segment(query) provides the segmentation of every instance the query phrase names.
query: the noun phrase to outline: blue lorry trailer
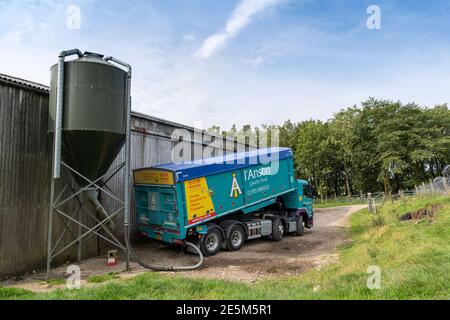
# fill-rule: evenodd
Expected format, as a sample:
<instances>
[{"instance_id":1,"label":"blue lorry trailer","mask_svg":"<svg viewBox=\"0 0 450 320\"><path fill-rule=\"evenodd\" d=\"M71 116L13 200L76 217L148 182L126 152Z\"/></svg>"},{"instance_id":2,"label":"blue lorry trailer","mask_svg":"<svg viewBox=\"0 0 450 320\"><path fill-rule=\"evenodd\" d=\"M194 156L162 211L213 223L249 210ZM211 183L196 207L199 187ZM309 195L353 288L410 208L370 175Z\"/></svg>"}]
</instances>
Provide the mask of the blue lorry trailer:
<instances>
[{"instance_id":1,"label":"blue lorry trailer","mask_svg":"<svg viewBox=\"0 0 450 320\"><path fill-rule=\"evenodd\" d=\"M299 236L303 235L304 228L313 228L313 189L307 181L294 179L293 153L291 149L283 148L269 148L207 159L197 162L161 165L135 170L134 175L137 215L140 233L148 238L162 241L167 244L183 245L185 241L197 244L205 256L216 255L222 248L234 251L241 249L245 241L262 237L270 237L276 241L282 240L284 234L289 233Z\"/></svg>"}]
</instances>

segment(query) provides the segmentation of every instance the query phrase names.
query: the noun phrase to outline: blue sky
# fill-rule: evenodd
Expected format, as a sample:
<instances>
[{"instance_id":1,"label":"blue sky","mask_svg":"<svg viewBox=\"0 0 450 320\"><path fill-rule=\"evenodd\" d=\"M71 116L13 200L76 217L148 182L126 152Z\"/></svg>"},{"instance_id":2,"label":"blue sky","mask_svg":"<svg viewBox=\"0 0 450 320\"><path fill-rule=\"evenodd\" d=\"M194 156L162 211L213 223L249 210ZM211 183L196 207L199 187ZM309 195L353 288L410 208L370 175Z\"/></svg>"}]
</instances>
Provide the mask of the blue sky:
<instances>
[{"instance_id":1,"label":"blue sky","mask_svg":"<svg viewBox=\"0 0 450 320\"><path fill-rule=\"evenodd\" d=\"M298 121L314 118L325 120L341 109L361 102L371 96L430 106L450 101L450 2L442 0L427 1L419 0L230 0L224 1L202 0L137 0L125 1L73 0L69 1L43 0L0 0L0 72L48 84L50 66L55 63L59 51L73 47L115 56L134 65L133 94L134 110L204 128L217 124L227 128L234 124L282 123L287 119ZM366 25L368 15L366 11L369 5L378 5L381 10L381 30L369 30ZM69 30L66 26L68 5L77 5L81 11L80 30Z\"/></svg>"}]
</instances>

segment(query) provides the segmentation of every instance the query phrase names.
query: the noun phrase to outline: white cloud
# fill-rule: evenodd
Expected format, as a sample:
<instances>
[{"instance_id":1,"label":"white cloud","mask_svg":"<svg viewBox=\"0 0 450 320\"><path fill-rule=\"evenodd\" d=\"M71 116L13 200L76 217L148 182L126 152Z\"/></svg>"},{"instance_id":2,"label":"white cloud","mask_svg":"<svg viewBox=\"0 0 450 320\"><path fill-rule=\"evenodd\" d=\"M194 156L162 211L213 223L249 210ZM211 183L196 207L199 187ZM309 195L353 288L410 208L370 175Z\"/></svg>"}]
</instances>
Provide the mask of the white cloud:
<instances>
[{"instance_id":1,"label":"white cloud","mask_svg":"<svg viewBox=\"0 0 450 320\"><path fill-rule=\"evenodd\" d=\"M0 11L0 27L3 31L0 31L0 39L17 43L23 41L33 41L40 42L47 41L55 36L57 28L57 23L56 18L64 8L64 3L56 1L48 0L39 2L35 1L29 1L25 4L21 1L6 1Z\"/></svg>"},{"instance_id":2,"label":"white cloud","mask_svg":"<svg viewBox=\"0 0 450 320\"><path fill-rule=\"evenodd\" d=\"M266 49L259 49L252 55L243 62L250 67L257 68L267 64L273 64L278 58L282 57L285 53L282 51L278 51Z\"/></svg>"},{"instance_id":3,"label":"white cloud","mask_svg":"<svg viewBox=\"0 0 450 320\"><path fill-rule=\"evenodd\" d=\"M225 29L221 32L214 34L206 39L200 49L195 53L195 57L201 59L207 59L209 58L226 45L227 41L235 36L250 23L252 17L270 7L280 4L284 0L241 0L226 24Z\"/></svg>"}]
</instances>

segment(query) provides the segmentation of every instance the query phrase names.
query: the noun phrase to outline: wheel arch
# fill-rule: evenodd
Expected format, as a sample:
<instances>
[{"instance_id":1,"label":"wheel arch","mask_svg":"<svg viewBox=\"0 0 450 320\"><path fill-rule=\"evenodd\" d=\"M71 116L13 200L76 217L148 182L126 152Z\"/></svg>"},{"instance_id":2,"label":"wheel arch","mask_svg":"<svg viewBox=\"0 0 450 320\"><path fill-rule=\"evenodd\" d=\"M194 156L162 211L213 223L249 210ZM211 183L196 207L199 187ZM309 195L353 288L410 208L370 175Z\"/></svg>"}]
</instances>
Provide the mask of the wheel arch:
<instances>
[{"instance_id":1,"label":"wheel arch","mask_svg":"<svg viewBox=\"0 0 450 320\"><path fill-rule=\"evenodd\" d=\"M218 229L222 236L222 243L225 240L226 236L225 232L224 231L221 227L220 225L213 223L209 223L207 224L208 230L213 229Z\"/></svg>"},{"instance_id":2,"label":"wheel arch","mask_svg":"<svg viewBox=\"0 0 450 320\"><path fill-rule=\"evenodd\" d=\"M309 215L307 209L305 208L301 208L295 211L294 209L291 213L291 216L299 217L300 216L302 217L304 222L306 223L309 219Z\"/></svg>"}]
</instances>

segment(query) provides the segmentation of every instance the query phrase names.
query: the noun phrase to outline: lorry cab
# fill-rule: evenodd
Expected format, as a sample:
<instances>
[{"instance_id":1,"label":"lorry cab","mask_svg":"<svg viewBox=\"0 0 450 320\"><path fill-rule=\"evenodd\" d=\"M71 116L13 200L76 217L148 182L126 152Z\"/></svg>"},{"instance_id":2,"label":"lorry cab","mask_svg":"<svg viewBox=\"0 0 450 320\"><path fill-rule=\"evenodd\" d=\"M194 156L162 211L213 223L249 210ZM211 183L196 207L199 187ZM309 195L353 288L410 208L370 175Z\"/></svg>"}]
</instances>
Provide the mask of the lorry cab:
<instances>
[{"instance_id":1,"label":"lorry cab","mask_svg":"<svg viewBox=\"0 0 450 320\"><path fill-rule=\"evenodd\" d=\"M299 195L299 208L304 208L308 211L308 215L313 215L313 211L314 193L313 187L310 185L308 181L304 180L297 180L297 188Z\"/></svg>"},{"instance_id":2,"label":"lorry cab","mask_svg":"<svg viewBox=\"0 0 450 320\"><path fill-rule=\"evenodd\" d=\"M314 208L313 210L314 196L315 192L314 189L309 182L305 180L298 179L294 181L296 187L295 192L288 193L282 197L283 203L286 209L291 212L292 215L297 216L301 216L304 224L306 228L312 228L313 224Z\"/></svg>"}]
</instances>

